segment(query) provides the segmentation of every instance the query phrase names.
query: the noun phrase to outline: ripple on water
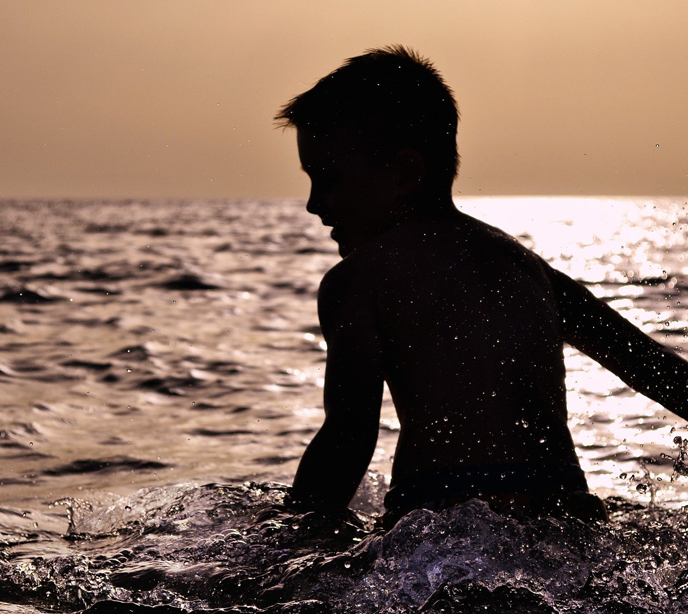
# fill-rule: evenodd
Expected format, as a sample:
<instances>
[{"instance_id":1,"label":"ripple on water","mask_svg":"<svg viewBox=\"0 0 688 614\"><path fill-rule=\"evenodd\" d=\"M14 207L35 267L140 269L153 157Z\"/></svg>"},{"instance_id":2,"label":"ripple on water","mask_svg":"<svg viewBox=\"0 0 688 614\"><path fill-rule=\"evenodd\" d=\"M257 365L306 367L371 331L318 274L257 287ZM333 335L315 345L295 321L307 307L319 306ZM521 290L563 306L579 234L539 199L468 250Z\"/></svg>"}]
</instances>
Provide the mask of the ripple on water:
<instances>
[{"instance_id":1,"label":"ripple on water","mask_svg":"<svg viewBox=\"0 0 688 614\"><path fill-rule=\"evenodd\" d=\"M206 384L205 380L195 376L189 375L182 377L169 376L163 377L155 377L149 378L135 382L132 386L137 389L150 390L164 395L173 396L187 396L192 391Z\"/></svg>"},{"instance_id":2,"label":"ripple on water","mask_svg":"<svg viewBox=\"0 0 688 614\"><path fill-rule=\"evenodd\" d=\"M157 283L157 287L168 290L196 291L205 290L214 290L219 289L223 286L217 281L211 281L210 276L191 273L181 273L183 274L174 275L167 279Z\"/></svg>"},{"instance_id":3,"label":"ripple on water","mask_svg":"<svg viewBox=\"0 0 688 614\"><path fill-rule=\"evenodd\" d=\"M112 362L101 362L78 359L71 359L59 363L63 366L84 369L98 372L109 370L112 366Z\"/></svg>"},{"instance_id":4,"label":"ripple on water","mask_svg":"<svg viewBox=\"0 0 688 614\"><path fill-rule=\"evenodd\" d=\"M135 361L146 361L150 360L153 353L150 348L145 345L134 345L132 346L126 346L109 355L112 357L123 358Z\"/></svg>"},{"instance_id":5,"label":"ripple on water","mask_svg":"<svg viewBox=\"0 0 688 614\"><path fill-rule=\"evenodd\" d=\"M0 302L9 303L13 303L21 305L35 305L53 303L67 300L66 297L51 293L45 290L33 290L28 287L23 286L7 289L0 294Z\"/></svg>"},{"instance_id":6,"label":"ripple on water","mask_svg":"<svg viewBox=\"0 0 688 614\"><path fill-rule=\"evenodd\" d=\"M81 459L56 467L43 470L43 474L47 476L60 476L74 474L81 474L98 472L107 473L111 473L121 471L143 471L164 469L170 465L161 462L124 457L112 457L103 459Z\"/></svg>"}]
</instances>

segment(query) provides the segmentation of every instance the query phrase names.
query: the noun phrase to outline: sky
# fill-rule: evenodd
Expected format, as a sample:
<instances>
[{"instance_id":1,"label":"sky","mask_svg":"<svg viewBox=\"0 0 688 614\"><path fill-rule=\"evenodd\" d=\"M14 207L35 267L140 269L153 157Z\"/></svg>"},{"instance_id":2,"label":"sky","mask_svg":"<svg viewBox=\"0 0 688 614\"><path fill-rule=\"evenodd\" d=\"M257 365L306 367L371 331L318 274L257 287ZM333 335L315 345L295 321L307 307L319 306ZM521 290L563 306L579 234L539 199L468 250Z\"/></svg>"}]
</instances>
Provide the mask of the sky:
<instances>
[{"instance_id":1,"label":"sky","mask_svg":"<svg viewBox=\"0 0 688 614\"><path fill-rule=\"evenodd\" d=\"M688 196L688 3L684 0L403 0L0 0L0 198L248 198L308 196L308 181L299 169L294 132L275 129L272 118L279 107L349 58L377 45L404 44L432 60L454 91L462 113L458 139L463 165L453 193L467 195L611 195Z\"/></svg>"}]
</instances>

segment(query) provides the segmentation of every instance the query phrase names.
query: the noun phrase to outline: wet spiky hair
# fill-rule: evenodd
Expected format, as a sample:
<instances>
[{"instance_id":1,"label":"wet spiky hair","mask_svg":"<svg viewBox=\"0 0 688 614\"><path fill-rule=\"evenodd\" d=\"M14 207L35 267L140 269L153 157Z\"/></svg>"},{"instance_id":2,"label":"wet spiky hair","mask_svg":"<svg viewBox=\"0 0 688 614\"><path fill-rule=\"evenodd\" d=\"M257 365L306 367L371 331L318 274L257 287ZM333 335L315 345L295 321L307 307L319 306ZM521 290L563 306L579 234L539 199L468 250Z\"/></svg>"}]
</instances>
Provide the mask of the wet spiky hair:
<instances>
[{"instance_id":1,"label":"wet spiky hair","mask_svg":"<svg viewBox=\"0 0 688 614\"><path fill-rule=\"evenodd\" d=\"M426 166L426 178L440 184L452 183L458 172L459 158L456 141L459 112L451 90L431 62L412 50L399 45L367 50L363 55L350 58L340 67L321 79L310 89L295 97L282 107L275 117L278 127L293 127L318 133L330 133L341 128L366 136L366 143L375 143L376 153L384 152L391 153L405 147L415 148L423 156Z\"/></svg>"}]
</instances>

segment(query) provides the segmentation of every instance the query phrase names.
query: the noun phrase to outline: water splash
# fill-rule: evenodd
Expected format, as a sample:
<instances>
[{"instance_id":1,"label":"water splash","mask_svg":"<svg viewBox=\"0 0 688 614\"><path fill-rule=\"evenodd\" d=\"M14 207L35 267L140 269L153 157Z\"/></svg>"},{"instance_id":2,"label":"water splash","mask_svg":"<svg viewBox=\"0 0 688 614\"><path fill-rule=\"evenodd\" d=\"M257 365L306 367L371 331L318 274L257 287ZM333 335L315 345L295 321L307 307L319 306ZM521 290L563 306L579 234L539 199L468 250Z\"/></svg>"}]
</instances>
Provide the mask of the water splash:
<instances>
[{"instance_id":1,"label":"water splash","mask_svg":"<svg viewBox=\"0 0 688 614\"><path fill-rule=\"evenodd\" d=\"M0 551L0 593L5 601L58 612L261 612L357 612L372 613L509 611L515 614L592 612L679 613L688 609L688 556L684 546L688 520L683 510L651 509L616 498L607 501L613 519L607 524L586 525L577 520L535 519L500 516L476 499L439 513L419 509L405 516L386 534L376 527L374 516L352 510L337 518L293 513L282 504L287 487L271 483L247 483L144 489L128 497L97 501L64 501L71 521L67 533L27 532Z\"/></svg>"}]
</instances>

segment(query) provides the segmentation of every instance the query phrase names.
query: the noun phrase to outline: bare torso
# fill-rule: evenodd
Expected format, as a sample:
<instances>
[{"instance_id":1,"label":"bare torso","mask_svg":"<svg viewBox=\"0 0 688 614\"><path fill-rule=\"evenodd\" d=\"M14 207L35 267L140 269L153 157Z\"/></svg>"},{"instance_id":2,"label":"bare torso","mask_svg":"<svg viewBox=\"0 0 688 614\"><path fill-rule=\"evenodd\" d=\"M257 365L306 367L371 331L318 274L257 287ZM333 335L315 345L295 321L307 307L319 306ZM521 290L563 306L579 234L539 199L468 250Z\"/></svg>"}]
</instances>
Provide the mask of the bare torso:
<instances>
[{"instance_id":1,"label":"bare torso","mask_svg":"<svg viewBox=\"0 0 688 614\"><path fill-rule=\"evenodd\" d=\"M435 471L448 471L470 465L534 462L578 463L567 426L562 339L556 306L546 274L538 258L502 232L458 212L440 220L402 223L350 257L359 261L355 267L361 275L372 276L383 355L384 373L402 426L393 467L392 484Z\"/></svg>"}]
</instances>

